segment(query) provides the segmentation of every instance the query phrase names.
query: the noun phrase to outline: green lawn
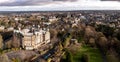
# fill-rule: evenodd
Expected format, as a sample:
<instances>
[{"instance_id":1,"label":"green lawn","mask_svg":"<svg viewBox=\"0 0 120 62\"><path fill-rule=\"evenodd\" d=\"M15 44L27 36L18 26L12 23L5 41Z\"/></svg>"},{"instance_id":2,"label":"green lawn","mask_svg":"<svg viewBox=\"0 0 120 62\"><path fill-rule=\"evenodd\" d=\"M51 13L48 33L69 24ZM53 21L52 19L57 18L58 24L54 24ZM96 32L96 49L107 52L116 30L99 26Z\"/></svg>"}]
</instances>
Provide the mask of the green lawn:
<instances>
[{"instance_id":1,"label":"green lawn","mask_svg":"<svg viewBox=\"0 0 120 62\"><path fill-rule=\"evenodd\" d=\"M84 54L88 54L90 59L89 58L89 62L103 62L102 57L99 50L96 48L97 49L87 46L83 46L79 48L77 52L78 53L73 54L73 58L74 62L81 62L79 61L83 62L81 60L82 55Z\"/></svg>"}]
</instances>

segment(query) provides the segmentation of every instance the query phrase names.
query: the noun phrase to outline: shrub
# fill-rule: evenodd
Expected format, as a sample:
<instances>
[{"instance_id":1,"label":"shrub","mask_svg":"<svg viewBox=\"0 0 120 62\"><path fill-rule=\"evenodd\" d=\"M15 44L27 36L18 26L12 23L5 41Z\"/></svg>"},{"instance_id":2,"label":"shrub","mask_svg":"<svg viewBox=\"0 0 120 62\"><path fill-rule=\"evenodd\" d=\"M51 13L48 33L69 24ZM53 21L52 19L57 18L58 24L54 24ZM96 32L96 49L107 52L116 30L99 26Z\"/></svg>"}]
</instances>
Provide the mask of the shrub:
<instances>
[{"instance_id":1,"label":"shrub","mask_svg":"<svg viewBox=\"0 0 120 62\"><path fill-rule=\"evenodd\" d=\"M21 62L20 59L16 58L14 58L13 57L12 62Z\"/></svg>"},{"instance_id":2,"label":"shrub","mask_svg":"<svg viewBox=\"0 0 120 62\"><path fill-rule=\"evenodd\" d=\"M82 56L82 60L81 58L82 62L90 62L90 58L89 54L84 53Z\"/></svg>"}]
</instances>

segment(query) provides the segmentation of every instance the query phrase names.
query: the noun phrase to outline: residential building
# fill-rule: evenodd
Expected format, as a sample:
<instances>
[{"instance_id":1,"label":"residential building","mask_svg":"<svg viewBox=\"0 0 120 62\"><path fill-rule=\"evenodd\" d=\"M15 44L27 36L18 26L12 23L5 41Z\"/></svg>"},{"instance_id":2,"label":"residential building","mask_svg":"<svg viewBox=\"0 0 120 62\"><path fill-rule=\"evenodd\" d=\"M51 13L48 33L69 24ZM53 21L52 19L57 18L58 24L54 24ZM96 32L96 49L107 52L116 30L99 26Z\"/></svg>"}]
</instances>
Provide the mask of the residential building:
<instances>
[{"instance_id":1,"label":"residential building","mask_svg":"<svg viewBox=\"0 0 120 62\"><path fill-rule=\"evenodd\" d=\"M41 45L46 44L50 42L50 34L49 30L35 29L35 28L31 30L30 29L16 30L13 31L16 32L23 34L21 35L23 35L22 42L22 47L27 50L31 50L39 48Z\"/></svg>"}]
</instances>

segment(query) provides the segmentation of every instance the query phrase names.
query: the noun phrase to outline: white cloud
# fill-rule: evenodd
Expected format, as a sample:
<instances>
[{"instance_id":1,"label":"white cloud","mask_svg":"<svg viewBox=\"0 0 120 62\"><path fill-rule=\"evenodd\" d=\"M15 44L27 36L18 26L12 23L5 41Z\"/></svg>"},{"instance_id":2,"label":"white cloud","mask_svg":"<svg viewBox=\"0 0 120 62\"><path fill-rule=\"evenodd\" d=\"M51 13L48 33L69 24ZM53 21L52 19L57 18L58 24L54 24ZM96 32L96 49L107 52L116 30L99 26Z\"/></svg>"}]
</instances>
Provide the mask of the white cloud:
<instances>
[{"instance_id":1,"label":"white cloud","mask_svg":"<svg viewBox=\"0 0 120 62\"><path fill-rule=\"evenodd\" d=\"M7 3L9 3L17 1L15 0L0 0L0 4L3 3L9 2Z\"/></svg>"},{"instance_id":2,"label":"white cloud","mask_svg":"<svg viewBox=\"0 0 120 62\"><path fill-rule=\"evenodd\" d=\"M114 1L107 1L93 0L77 0L79 1L69 2L71 1L66 2L60 1L61 2L56 1L58 2L54 2L47 4L43 5L39 5L39 4L35 6L2 6L0 7L0 11L42 11L57 10L62 10L60 11L65 10L120 10L120 2Z\"/></svg>"}]
</instances>

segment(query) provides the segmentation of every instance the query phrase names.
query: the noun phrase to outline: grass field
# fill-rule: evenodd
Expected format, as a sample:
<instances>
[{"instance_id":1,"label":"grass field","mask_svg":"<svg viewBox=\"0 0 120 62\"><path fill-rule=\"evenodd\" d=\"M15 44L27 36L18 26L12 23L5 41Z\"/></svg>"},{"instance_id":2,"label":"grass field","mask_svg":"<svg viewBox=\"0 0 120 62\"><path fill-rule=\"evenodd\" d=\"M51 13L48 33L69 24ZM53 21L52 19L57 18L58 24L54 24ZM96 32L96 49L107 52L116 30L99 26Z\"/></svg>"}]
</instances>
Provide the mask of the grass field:
<instances>
[{"instance_id":1,"label":"grass field","mask_svg":"<svg viewBox=\"0 0 120 62\"><path fill-rule=\"evenodd\" d=\"M82 55L84 54L88 54L89 56L89 61L87 62L103 62L102 57L100 52L97 48L93 48L88 46L83 46L79 48L75 54L73 54L73 61L76 62L82 62L81 59Z\"/></svg>"}]
</instances>

